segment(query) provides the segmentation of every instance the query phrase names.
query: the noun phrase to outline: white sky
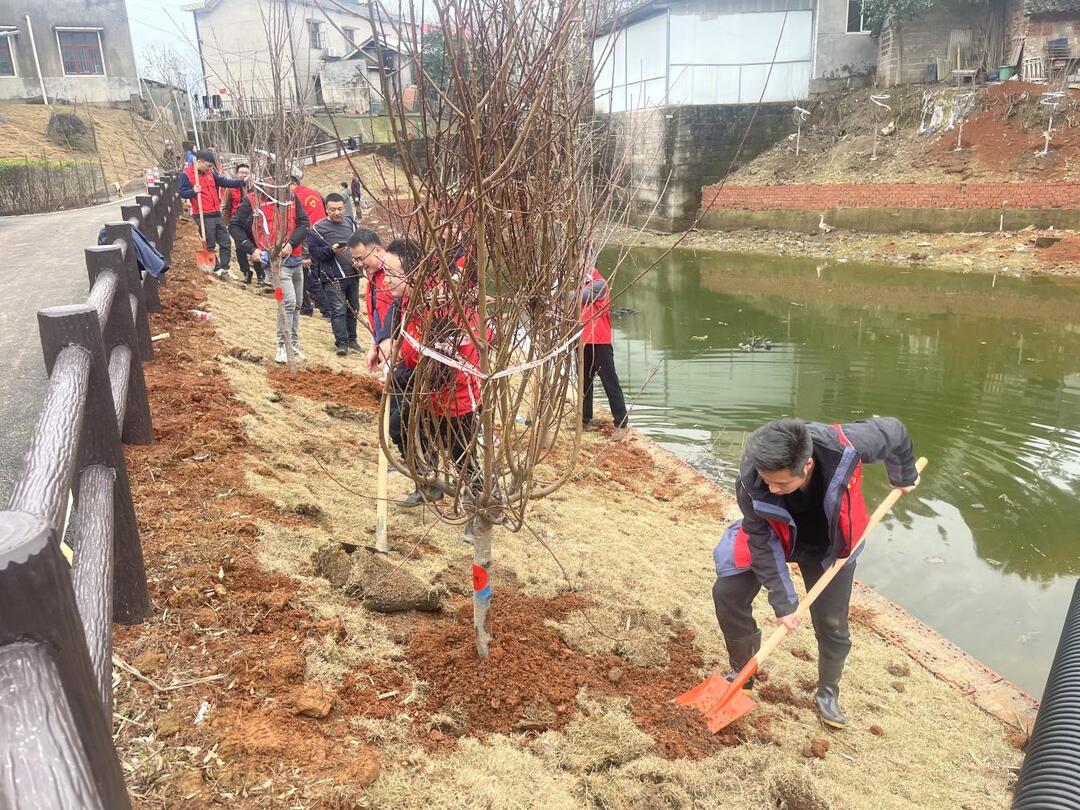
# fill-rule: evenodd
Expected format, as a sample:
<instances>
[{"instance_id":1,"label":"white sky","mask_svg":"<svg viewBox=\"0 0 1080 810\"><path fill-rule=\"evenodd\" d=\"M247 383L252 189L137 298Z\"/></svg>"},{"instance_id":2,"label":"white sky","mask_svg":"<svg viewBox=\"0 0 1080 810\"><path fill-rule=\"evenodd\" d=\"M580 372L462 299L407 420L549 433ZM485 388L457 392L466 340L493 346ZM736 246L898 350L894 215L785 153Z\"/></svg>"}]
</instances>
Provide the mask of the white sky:
<instances>
[{"instance_id":1,"label":"white sky","mask_svg":"<svg viewBox=\"0 0 1080 810\"><path fill-rule=\"evenodd\" d=\"M171 46L179 53L190 57L196 65L198 62L192 13L181 10L181 6L190 0L126 0L128 14L136 59L141 63L142 54L146 48L160 47L164 45Z\"/></svg>"}]
</instances>

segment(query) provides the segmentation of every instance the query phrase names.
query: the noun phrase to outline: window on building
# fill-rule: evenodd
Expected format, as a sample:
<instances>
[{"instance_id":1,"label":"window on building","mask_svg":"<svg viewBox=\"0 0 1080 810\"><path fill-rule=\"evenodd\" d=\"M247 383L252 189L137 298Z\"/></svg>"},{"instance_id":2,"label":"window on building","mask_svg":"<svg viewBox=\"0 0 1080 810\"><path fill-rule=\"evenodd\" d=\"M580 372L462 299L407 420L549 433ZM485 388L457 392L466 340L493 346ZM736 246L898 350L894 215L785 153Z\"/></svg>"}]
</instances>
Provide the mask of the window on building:
<instances>
[{"instance_id":1,"label":"window on building","mask_svg":"<svg viewBox=\"0 0 1080 810\"><path fill-rule=\"evenodd\" d=\"M323 36L321 23L316 21L308 21L308 26L310 45L311 49L323 49L325 45Z\"/></svg>"},{"instance_id":2,"label":"window on building","mask_svg":"<svg viewBox=\"0 0 1080 810\"><path fill-rule=\"evenodd\" d=\"M11 40L15 29L6 27L0 26L0 76L15 76L15 70Z\"/></svg>"},{"instance_id":3,"label":"window on building","mask_svg":"<svg viewBox=\"0 0 1080 810\"><path fill-rule=\"evenodd\" d=\"M343 28L342 32L346 40L345 45L346 51L352 50L355 46L356 38L356 31L352 28Z\"/></svg>"},{"instance_id":4,"label":"window on building","mask_svg":"<svg viewBox=\"0 0 1080 810\"><path fill-rule=\"evenodd\" d=\"M860 33L867 30L864 25L863 4L862 0L848 0L847 33Z\"/></svg>"},{"instance_id":5,"label":"window on building","mask_svg":"<svg viewBox=\"0 0 1080 810\"><path fill-rule=\"evenodd\" d=\"M69 31L57 30L57 38L65 75L105 75L99 31Z\"/></svg>"}]
</instances>

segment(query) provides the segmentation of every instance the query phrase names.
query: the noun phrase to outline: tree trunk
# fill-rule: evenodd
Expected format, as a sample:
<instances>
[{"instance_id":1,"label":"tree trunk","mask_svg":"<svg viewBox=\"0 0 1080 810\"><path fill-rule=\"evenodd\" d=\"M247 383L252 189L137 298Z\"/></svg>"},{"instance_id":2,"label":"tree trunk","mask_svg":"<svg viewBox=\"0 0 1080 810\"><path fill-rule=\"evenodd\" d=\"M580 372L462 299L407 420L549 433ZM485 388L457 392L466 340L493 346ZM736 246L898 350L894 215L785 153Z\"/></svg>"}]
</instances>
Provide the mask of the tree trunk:
<instances>
[{"instance_id":1,"label":"tree trunk","mask_svg":"<svg viewBox=\"0 0 1080 810\"><path fill-rule=\"evenodd\" d=\"M474 528L474 556L473 571L474 623L478 656L482 659L487 658L491 638L489 609L491 605L492 591L490 579L492 523L481 513L476 516Z\"/></svg>"}]
</instances>

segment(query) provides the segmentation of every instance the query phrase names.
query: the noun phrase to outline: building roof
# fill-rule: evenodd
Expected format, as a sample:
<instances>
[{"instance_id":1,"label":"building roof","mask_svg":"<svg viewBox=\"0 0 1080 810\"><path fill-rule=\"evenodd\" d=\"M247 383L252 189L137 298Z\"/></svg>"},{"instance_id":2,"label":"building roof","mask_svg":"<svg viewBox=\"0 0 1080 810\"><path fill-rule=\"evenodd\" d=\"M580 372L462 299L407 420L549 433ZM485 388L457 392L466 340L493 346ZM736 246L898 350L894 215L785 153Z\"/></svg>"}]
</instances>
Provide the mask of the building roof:
<instances>
[{"instance_id":1,"label":"building roof","mask_svg":"<svg viewBox=\"0 0 1080 810\"><path fill-rule=\"evenodd\" d=\"M646 0L636 3L631 0L624 0L616 4L615 13L597 26L596 35L604 35L616 29L622 28L639 21L651 17L668 9L671 4L670 0Z\"/></svg>"},{"instance_id":2,"label":"building roof","mask_svg":"<svg viewBox=\"0 0 1080 810\"><path fill-rule=\"evenodd\" d=\"M1080 15L1080 0L1025 0L1025 13L1029 16L1068 15Z\"/></svg>"}]
</instances>

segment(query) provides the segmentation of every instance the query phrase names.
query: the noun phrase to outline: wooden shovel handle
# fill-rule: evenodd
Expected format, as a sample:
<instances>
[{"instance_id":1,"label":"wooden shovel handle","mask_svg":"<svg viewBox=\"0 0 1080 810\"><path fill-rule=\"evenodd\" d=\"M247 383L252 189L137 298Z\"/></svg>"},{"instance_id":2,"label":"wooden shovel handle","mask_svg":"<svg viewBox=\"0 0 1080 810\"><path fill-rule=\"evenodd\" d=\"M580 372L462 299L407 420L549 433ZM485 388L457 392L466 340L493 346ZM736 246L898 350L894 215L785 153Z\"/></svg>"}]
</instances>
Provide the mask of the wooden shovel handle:
<instances>
[{"instance_id":1,"label":"wooden shovel handle","mask_svg":"<svg viewBox=\"0 0 1080 810\"><path fill-rule=\"evenodd\" d=\"M804 619L808 616L810 607L839 571L848 562L849 558L838 558L824 573L802 600L794 615ZM852 556L863 543L868 535L891 509L904 492L898 487L894 487L870 517L864 530L851 550ZM765 659L783 640L790 631L782 622L764 642L755 657L758 667ZM920 475L928 463L926 457L917 459L915 466Z\"/></svg>"}]
</instances>

